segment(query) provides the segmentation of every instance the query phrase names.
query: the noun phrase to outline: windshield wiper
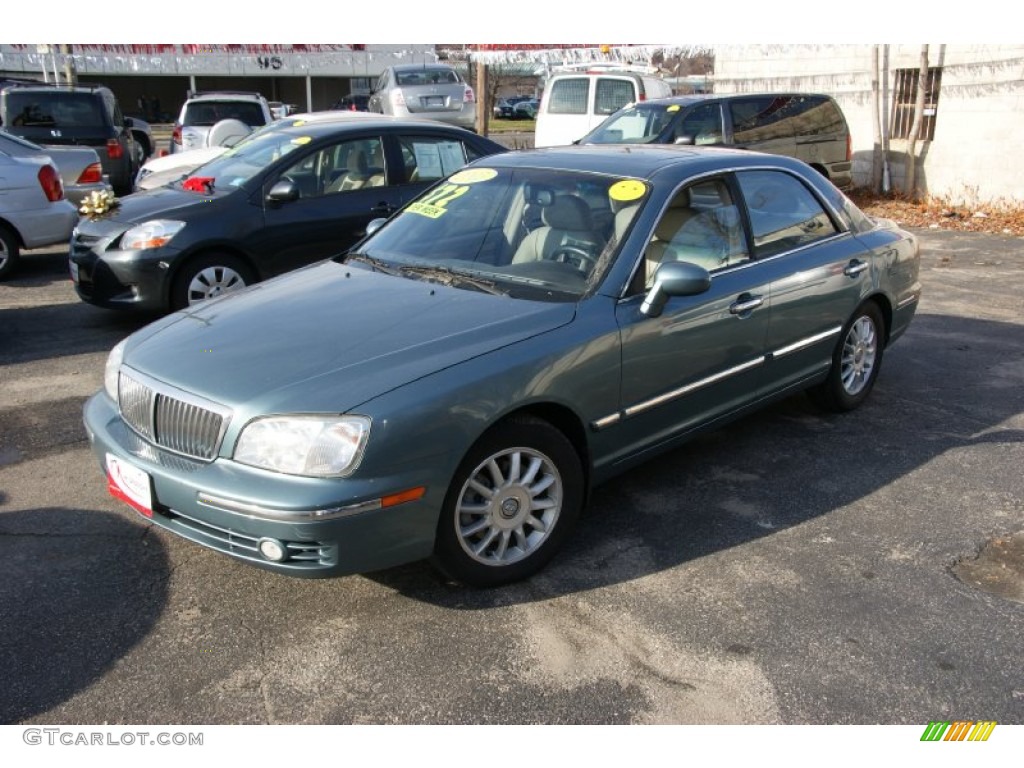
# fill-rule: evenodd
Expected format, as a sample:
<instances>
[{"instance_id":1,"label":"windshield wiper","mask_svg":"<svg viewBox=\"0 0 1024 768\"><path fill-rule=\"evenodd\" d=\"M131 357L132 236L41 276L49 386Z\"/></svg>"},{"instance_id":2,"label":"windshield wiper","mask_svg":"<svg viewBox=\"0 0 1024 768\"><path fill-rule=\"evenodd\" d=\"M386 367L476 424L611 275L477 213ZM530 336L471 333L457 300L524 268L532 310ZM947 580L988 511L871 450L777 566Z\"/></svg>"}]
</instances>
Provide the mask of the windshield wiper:
<instances>
[{"instance_id":1,"label":"windshield wiper","mask_svg":"<svg viewBox=\"0 0 1024 768\"><path fill-rule=\"evenodd\" d=\"M343 260L344 262L353 261L358 261L366 264L370 266L376 271L395 276L401 276L401 271L379 259L364 254L356 253L348 253Z\"/></svg>"},{"instance_id":2,"label":"windshield wiper","mask_svg":"<svg viewBox=\"0 0 1024 768\"><path fill-rule=\"evenodd\" d=\"M493 295L508 295L507 291L500 288L492 281L474 277L468 274L453 270L447 267L435 267L405 266L400 268L401 274L412 275L427 280L453 287L460 285L468 286Z\"/></svg>"}]
</instances>

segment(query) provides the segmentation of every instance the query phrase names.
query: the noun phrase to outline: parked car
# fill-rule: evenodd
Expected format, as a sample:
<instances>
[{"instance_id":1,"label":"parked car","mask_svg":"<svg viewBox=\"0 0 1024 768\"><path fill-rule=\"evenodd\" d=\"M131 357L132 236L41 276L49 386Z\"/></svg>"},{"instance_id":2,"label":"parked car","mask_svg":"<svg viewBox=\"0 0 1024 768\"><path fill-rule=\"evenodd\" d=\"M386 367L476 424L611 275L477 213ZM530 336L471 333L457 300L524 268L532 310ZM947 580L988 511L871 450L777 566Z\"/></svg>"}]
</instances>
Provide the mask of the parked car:
<instances>
[{"instance_id":1,"label":"parked car","mask_svg":"<svg viewBox=\"0 0 1024 768\"><path fill-rule=\"evenodd\" d=\"M521 101L515 104L512 111L512 119L524 119L535 120L538 113L540 101L536 99L530 99L525 101Z\"/></svg>"},{"instance_id":2,"label":"parked car","mask_svg":"<svg viewBox=\"0 0 1024 768\"><path fill-rule=\"evenodd\" d=\"M239 121L251 130L266 125L274 120L268 101L260 93L250 92L219 91L202 93L192 92L184 103L173 128L169 149L170 154L208 146L207 137L212 127L223 120Z\"/></svg>"},{"instance_id":3,"label":"parked car","mask_svg":"<svg viewBox=\"0 0 1024 768\"><path fill-rule=\"evenodd\" d=\"M668 83L654 74L634 71L624 68L594 67L589 69L558 71L548 78L536 117L535 147L568 145L582 137L619 109L629 104L652 99L671 96L672 90Z\"/></svg>"},{"instance_id":4,"label":"parked car","mask_svg":"<svg viewBox=\"0 0 1024 768\"><path fill-rule=\"evenodd\" d=\"M332 107L333 110L339 110L358 111L365 112L369 111L369 95L363 94L349 94L337 101Z\"/></svg>"},{"instance_id":5,"label":"parked car","mask_svg":"<svg viewBox=\"0 0 1024 768\"><path fill-rule=\"evenodd\" d=\"M158 321L114 347L106 364L105 387L84 406L87 430L111 491L160 527L235 558L288 575L317 577L377 570L428 557L455 580L486 587L528 577L546 564L563 544L593 489L624 470L773 400L806 390L825 408L847 412L865 401L878 378L884 352L910 326L920 294L918 241L891 222L871 220L804 162L745 151L673 146L589 146L496 154L475 162L410 203L345 255ZM612 214L610 231L594 222L600 210ZM541 208L541 228L530 230L531 208Z\"/></svg>"},{"instance_id":6,"label":"parked car","mask_svg":"<svg viewBox=\"0 0 1024 768\"><path fill-rule=\"evenodd\" d=\"M55 166L60 174L65 196L76 208L82 204L83 200L94 193L112 191L110 184L105 180L98 154L91 147L77 147L73 146L44 148L27 140L0 130L0 151L11 157L25 157L48 158Z\"/></svg>"},{"instance_id":7,"label":"parked car","mask_svg":"<svg viewBox=\"0 0 1024 768\"><path fill-rule=\"evenodd\" d=\"M390 66L385 68L369 98L369 111L393 116L427 118L446 122L472 130L475 126L476 108L474 91L451 66L440 64L411 64Z\"/></svg>"},{"instance_id":8,"label":"parked car","mask_svg":"<svg viewBox=\"0 0 1024 768\"><path fill-rule=\"evenodd\" d=\"M155 152L155 141L152 132L152 127L150 123L138 117L128 116L126 121L134 142L136 157L136 170Z\"/></svg>"},{"instance_id":9,"label":"parked car","mask_svg":"<svg viewBox=\"0 0 1024 768\"><path fill-rule=\"evenodd\" d=\"M694 95L644 101L624 107L578 141L584 144L622 143L671 143L732 146L794 157L805 161L842 189L852 189L852 143L849 129L841 109L832 97L822 94L794 93L760 93L756 94Z\"/></svg>"},{"instance_id":10,"label":"parked car","mask_svg":"<svg viewBox=\"0 0 1024 768\"><path fill-rule=\"evenodd\" d=\"M218 157L241 140L236 132L226 131L224 135L225 143L181 152L150 160L145 163L137 175L134 188L136 192L149 190L177 181L181 181L202 165ZM272 122L253 132L246 132L246 136L265 131L312 123L370 118L375 119L379 117L369 113L344 110L328 110L319 112L294 114ZM235 128L243 124L236 121L223 121L212 129L211 137L221 124L236 123Z\"/></svg>"},{"instance_id":11,"label":"parked car","mask_svg":"<svg viewBox=\"0 0 1024 768\"><path fill-rule=\"evenodd\" d=\"M496 119L513 119L513 111L516 105L522 102L531 101L533 97L527 96L513 96L498 100L493 109L493 114Z\"/></svg>"},{"instance_id":12,"label":"parked car","mask_svg":"<svg viewBox=\"0 0 1024 768\"><path fill-rule=\"evenodd\" d=\"M424 189L473 159L505 150L501 145L455 127L430 121L380 117L356 118L317 121L296 120L256 132L179 182L123 198L117 208L102 217L83 219L70 242L70 260L77 270L76 289L82 300L104 307L161 312L182 307L342 252L359 239L371 219L391 213Z\"/></svg>"},{"instance_id":13,"label":"parked car","mask_svg":"<svg viewBox=\"0 0 1024 768\"><path fill-rule=\"evenodd\" d=\"M12 137L4 136L0 142L0 280L5 279L15 270L23 249L32 249L67 242L79 218L77 208L65 198L62 180L56 167L47 155L7 151Z\"/></svg>"},{"instance_id":14,"label":"parked car","mask_svg":"<svg viewBox=\"0 0 1024 768\"><path fill-rule=\"evenodd\" d=\"M123 116L119 103L111 90L103 86L89 85L63 86L41 84L12 86L0 91L0 120L5 130L44 147L87 146L95 150L100 158L103 170L117 194L129 194L144 150L136 146L133 130L141 128L142 122Z\"/></svg>"}]
</instances>

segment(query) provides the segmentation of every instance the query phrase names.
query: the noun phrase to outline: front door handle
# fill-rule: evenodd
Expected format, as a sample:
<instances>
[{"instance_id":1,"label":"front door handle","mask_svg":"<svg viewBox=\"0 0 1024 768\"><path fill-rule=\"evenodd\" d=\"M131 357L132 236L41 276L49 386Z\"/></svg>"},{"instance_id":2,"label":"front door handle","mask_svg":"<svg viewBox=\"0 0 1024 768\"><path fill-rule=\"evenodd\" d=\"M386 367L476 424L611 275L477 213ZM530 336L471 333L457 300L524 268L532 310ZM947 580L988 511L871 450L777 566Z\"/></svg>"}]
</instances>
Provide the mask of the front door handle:
<instances>
[{"instance_id":1,"label":"front door handle","mask_svg":"<svg viewBox=\"0 0 1024 768\"><path fill-rule=\"evenodd\" d=\"M396 210L397 207L387 202L381 202L369 210L371 214L389 216Z\"/></svg>"},{"instance_id":2,"label":"front door handle","mask_svg":"<svg viewBox=\"0 0 1024 768\"><path fill-rule=\"evenodd\" d=\"M729 313L736 315L745 315L764 304L763 296L743 294L733 303L729 307Z\"/></svg>"},{"instance_id":3,"label":"front door handle","mask_svg":"<svg viewBox=\"0 0 1024 768\"><path fill-rule=\"evenodd\" d=\"M844 270L845 275L852 278L856 277L869 268L869 263L856 259L850 261Z\"/></svg>"}]
</instances>

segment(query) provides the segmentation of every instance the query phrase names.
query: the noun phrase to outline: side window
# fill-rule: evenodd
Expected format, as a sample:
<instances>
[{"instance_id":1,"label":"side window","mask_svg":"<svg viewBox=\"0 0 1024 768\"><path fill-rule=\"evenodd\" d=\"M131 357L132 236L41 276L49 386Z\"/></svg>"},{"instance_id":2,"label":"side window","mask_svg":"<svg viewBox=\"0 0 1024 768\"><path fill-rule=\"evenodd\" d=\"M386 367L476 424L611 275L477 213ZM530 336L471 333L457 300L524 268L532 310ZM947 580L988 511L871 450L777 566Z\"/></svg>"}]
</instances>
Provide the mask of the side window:
<instances>
[{"instance_id":1,"label":"side window","mask_svg":"<svg viewBox=\"0 0 1024 768\"><path fill-rule=\"evenodd\" d=\"M548 112L552 114L587 114L590 79L585 77L580 78L564 78L555 80L552 84L548 104Z\"/></svg>"},{"instance_id":2,"label":"side window","mask_svg":"<svg viewBox=\"0 0 1024 768\"><path fill-rule=\"evenodd\" d=\"M774 171L747 171L736 174L747 206L753 234L755 257L762 258L794 249L835 235L839 231L820 203L798 179L785 173Z\"/></svg>"},{"instance_id":3,"label":"side window","mask_svg":"<svg viewBox=\"0 0 1024 768\"><path fill-rule=\"evenodd\" d=\"M683 137L689 137L695 145L721 144L723 140L721 112L719 104L703 104L695 107L686 112L676 125L674 131L673 141Z\"/></svg>"},{"instance_id":4,"label":"side window","mask_svg":"<svg viewBox=\"0 0 1024 768\"><path fill-rule=\"evenodd\" d=\"M298 187L301 199L313 198L360 189L364 187L383 186L385 181L382 146L380 138L344 141L324 148L301 158L282 172L281 178L287 177Z\"/></svg>"},{"instance_id":5,"label":"side window","mask_svg":"<svg viewBox=\"0 0 1024 768\"><path fill-rule=\"evenodd\" d=\"M730 107L735 143L741 144L793 137L793 126L788 114L791 98L783 96L765 96L739 99L730 102Z\"/></svg>"},{"instance_id":6,"label":"side window","mask_svg":"<svg viewBox=\"0 0 1024 768\"><path fill-rule=\"evenodd\" d=\"M434 181L445 177L467 164L467 150L462 142L444 137L403 135L399 137L405 171L405 179L410 182Z\"/></svg>"},{"instance_id":7,"label":"side window","mask_svg":"<svg viewBox=\"0 0 1024 768\"><path fill-rule=\"evenodd\" d=\"M800 97L801 110L796 121L796 135L801 136L808 136L826 134L840 134L846 131L845 121L838 107L830 98L812 97Z\"/></svg>"},{"instance_id":8,"label":"side window","mask_svg":"<svg viewBox=\"0 0 1024 768\"><path fill-rule=\"evenodd\" d=\"M633 81L621 79L598 78L596 83L595 104L595 114L602 115L610 115L628 104L636 101L636 86Z\"/></svg>"},{"instance_id":9,"label":"side window","mask_svg":"<svg viewBox=\"0 0 1024 768\"><path fill-rule=\"evenodd\" d=\"M686 187L677 194L661 217L645 250L646 286L650 285L660 264L670 261L685 261L697 264L712 272L747 261L750 257L739 211L727 184L721 179L709 179Z\"/></svg>"}]
</instances>

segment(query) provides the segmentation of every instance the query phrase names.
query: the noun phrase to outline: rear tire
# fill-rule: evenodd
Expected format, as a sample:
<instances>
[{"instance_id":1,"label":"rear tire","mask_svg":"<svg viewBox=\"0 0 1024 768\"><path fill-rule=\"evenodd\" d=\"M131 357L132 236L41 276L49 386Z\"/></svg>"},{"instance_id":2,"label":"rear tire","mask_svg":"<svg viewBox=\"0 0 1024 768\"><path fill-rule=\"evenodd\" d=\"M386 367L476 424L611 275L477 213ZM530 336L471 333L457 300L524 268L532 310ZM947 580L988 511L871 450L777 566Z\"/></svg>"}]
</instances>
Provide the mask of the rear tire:
<instances>
[{"instance_id":1,"label":"rear tire","mask_svg":"<svg viewBox=\"0 0 1024 768\"><path fill-rule=\"evenodd\" d=\"M0 226L0 280L6 279L15 269L20 257L20 250L18 238L11 230L4 226Z\"/></svg>"},{"instance_id":2,"label":"rear tire","mask_svg":"<svg viewBox=\"0 0 1024 768\"><path fill-rule=\"evenodd\" d=\"M256 277L248 265L241 259L230 254L212 253L192 260L184 265L174 281L171 296L171 309L178 310L225 293L241 289L256 282Z\"/></svg>"},{"instance_id":3,"label":"rear tire","mask_svg":"<svg viewBox=\"0 0 1024 768\"><path fill-rule=\"evenodd\" d=\"M584 475L580 458L570 441L550 423L531 417L517 417L497 425L476 443L459 466L450 484L439 520L433 560L435 565L452 579L475 587L495 587L532 576L547 564L565 541L582 507L584 496Z\"/></svg>"},{"instance_id":4,"label":"rear tire","mask_svg":"<svg viewBox=\"0 0 1024 768\"><path fill-rule=\"evenodd\" d=\"M881 366L886 332L884 319L878 305L871 300L861 305L842 329L839 341L833 354L831 366L826 381L808 390L809 397L822 409L837 412L851 411L861 405L873 388Z\"/></svg>"}]
</instances>

